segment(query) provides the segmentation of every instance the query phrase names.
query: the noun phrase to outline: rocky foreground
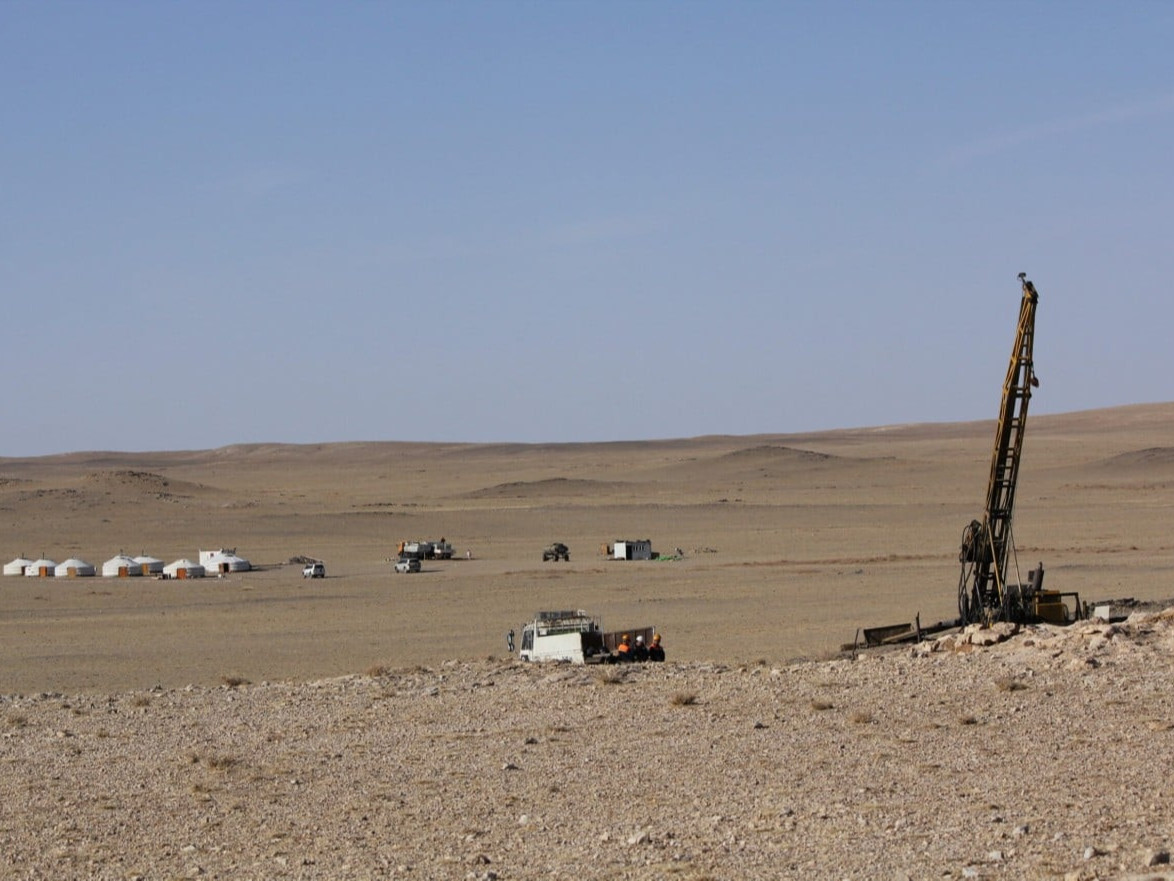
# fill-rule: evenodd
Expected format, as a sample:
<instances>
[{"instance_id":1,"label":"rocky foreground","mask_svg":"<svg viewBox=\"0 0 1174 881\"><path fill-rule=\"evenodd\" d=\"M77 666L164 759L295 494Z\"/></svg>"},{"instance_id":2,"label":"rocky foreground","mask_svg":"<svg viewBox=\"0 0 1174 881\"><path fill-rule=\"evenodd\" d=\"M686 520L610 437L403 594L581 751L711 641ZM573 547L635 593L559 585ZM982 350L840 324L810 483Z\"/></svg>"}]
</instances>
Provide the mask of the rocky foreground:
<instances>
[{"instance_id":1,"label":"rocky foreground","mask_svg":"<svg viewBox=\"0 0 1174 881\"><path fill-rule=\"evenodd\" d=\"M1174 878L1168 862L1174 836L1174 706L1174 612L1136 613L1123 623L956 635L917 647L786 667L658 664L585 668L487 660L305 683L267 683L87 696L48 694L0 697L0 876L7 878L417 878L421 879L982 878Z\"/></svg>"}]
</instances>

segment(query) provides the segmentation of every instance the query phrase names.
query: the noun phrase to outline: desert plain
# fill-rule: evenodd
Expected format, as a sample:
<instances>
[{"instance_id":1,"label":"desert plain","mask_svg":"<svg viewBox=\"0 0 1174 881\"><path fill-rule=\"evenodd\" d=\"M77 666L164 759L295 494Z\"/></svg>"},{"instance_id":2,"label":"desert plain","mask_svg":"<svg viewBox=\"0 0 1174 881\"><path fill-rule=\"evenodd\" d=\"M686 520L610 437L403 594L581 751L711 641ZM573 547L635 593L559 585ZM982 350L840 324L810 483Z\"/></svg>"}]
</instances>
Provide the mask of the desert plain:
<instances>
[{"instance_id":1,"label":"desert plain","mask_svg":"<svg viewBox=\"0 0 1174 881\"><path fill-rule=\"evenodd\" d=\"M1169 696L1174 654L1169 618L1153 612L1117 625L1025 630L996 645L842 654L861 626L954 618L962 527L983 512L994 422L886 426L801 434L582 444L343 443L318 445L261 444L182 452L88 452L0 461L0 556L104 561L121 551L169 560L235 547L256 569L202 580L3 577L0 585L0 877L29 878L659 878L1162 877L1174 831L1174 715ZM1032 417L1026 435L1013 529L1022 575L1042 561L1049 586L1095 601L1131 598L1159 610L1174 593L1174 403ZM541 609L587 609L609 628L656 626L668 648L666 664L600 668L524 665L507 654L505 634ZM457 549L453 561L427 561L419 574L393 574L390 561L400 540L443 538ZM662 560L612 561L601 550L618 539L650 538ZM542 547L555 540L571 546L570 562L541 562ZM302 579L300 556L326 561L326 579Z\"/></svg>"}]
</instances>

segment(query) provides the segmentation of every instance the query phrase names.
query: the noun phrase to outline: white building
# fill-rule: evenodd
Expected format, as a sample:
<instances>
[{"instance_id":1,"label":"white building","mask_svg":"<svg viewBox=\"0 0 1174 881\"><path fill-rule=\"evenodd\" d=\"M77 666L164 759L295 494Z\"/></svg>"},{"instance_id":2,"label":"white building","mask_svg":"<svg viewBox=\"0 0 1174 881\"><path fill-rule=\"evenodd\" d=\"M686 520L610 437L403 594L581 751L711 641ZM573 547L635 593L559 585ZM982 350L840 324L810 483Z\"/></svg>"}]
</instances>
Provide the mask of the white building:
<instances>
[{"instance_id":1,"label":"white building","mask_svg":"<svg viewBox=\"0 0 1174 881\"><path fill-rule=\"evenodd\" d=\"M649 560L653 559L652 543L650 539L642 540L618 540L613 543L613 558L619 560Z\"/></svg>"},{"instance_id":2,"label":"white building","mask_svg":"<svg viewBox=\"0 0 1174 881\"><path fill-rule=\"evenodd\" d=\"M93 577L96 573L95 567L87 562L77 558L69 558L56 566L53 574L57 577Z\"/></svg>"},{"instance_id":3,"label":"white building","mask_svg":"<svg viewBox=\"0 0 1174 881\"><path fill-rule=\"evenodd\" d=\"M121 553L102 563L102 577L128 577L141 576L143 572L142 566L132 557Z\"/></svg>"}]
</instances>

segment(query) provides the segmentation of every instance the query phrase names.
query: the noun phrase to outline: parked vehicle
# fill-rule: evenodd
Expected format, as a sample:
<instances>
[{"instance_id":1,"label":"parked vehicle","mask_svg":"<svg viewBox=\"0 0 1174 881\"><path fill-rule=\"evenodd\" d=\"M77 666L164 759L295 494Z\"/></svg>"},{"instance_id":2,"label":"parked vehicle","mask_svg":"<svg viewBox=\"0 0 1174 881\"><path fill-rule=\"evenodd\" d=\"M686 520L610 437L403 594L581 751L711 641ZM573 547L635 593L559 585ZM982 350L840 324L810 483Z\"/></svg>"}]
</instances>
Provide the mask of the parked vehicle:
<instances>
[{"instance_id":1,"label":"parked vehicle","mask_svg":"<svg viewBox=\"0 0 1174 881\"><path fill-rule=\"evenodd\" d=\"M416 573L421 571L421 563L419 558L406 556L398 558L393 566L396 573Z\"/></svg>"},{"instance_id":2,"label":"parked vehicle","mask_svg":"<svg viewBox=\"0 0 1174 881\"><path fill-rule=\"evenodd\" d=\"M412 558L417 560L432 559L434 555L434 547L432 542L414 540L410 541L401 542L398 549L399 556L402 558Z\"/></svg>"},{"instance_id":3,"label":"parked vehicle","mask_svg":"<svg viewBox=\"0 0 1174 881\"><path fill-rule=\"evenodd\" d=\"M569 550L568 546L560 542L556 542L549 545L544 549L542 557L543 562L560 560L569 561Z\"/></svg>"},{"instance_id":4,"label":"parked vehicle","mask_svg":"<svg viewBox=\"0 0 1174 881\"><path fill-rule=\"evenodd\" d=\"M618 658L614 653L623 635L640 636L647 645L655 633L654 627L628 628L622 631L603 632L599 618L581 610L564 611L539 611L532 620L522 625L521 641L518 651L519 659L529 661L566 661L577 664L614 662ZM513 634L512 630L507 638L512 647Z\"/></svg>"},{"instance_id":5,"label":"parked vehicle","mask_svg":"<svg viewBox=\"0 0 1174 881\"><path fill-rule=\"evenodd\" d=\"M322 562L316 562L305 565L302 572L303 578L325 578L326 573L325 566Z\"/></svg>"}]
</instances>

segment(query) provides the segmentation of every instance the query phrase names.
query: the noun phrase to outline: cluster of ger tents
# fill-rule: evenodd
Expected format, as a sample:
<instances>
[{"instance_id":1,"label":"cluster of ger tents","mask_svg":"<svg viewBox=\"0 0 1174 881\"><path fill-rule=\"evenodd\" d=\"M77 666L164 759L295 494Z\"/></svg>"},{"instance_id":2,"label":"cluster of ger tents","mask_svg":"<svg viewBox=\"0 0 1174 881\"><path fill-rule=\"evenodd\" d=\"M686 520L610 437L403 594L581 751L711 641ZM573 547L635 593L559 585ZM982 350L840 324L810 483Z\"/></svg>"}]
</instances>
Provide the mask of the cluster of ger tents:
<instances>
[{"instance_id":1,"label":"cluster of ger tents","mask_svg":"<svg viewBox=\"0 0 1174 881\"><path fill-rule=\"evenodd\" d=\"M249 570L251 566L248 560L237 555L234 550L219 549L215 551L199 551L199 563L186 558L180 559L166 565L162 560L145 554L133 557L121 552L101 565L102 577L125 577L148 576L183 579L200 578L208 574L224 574ZM34 560L19 556L3 566L4 576L50 577L92 577L98 573L92 564L77 558L70 558L60 563L44 557Z\"/></svg>"}]
</instances>

